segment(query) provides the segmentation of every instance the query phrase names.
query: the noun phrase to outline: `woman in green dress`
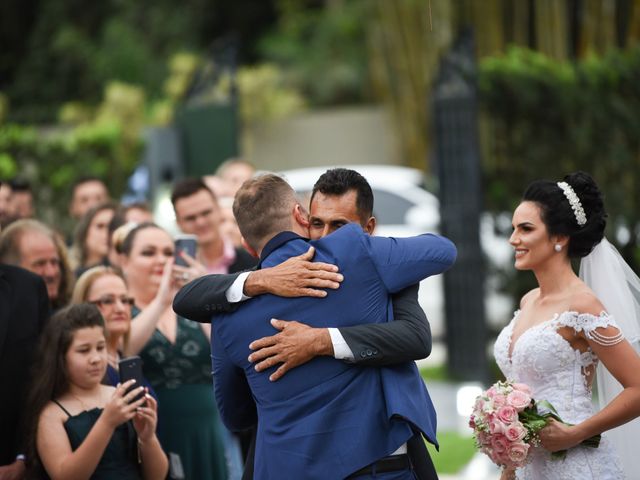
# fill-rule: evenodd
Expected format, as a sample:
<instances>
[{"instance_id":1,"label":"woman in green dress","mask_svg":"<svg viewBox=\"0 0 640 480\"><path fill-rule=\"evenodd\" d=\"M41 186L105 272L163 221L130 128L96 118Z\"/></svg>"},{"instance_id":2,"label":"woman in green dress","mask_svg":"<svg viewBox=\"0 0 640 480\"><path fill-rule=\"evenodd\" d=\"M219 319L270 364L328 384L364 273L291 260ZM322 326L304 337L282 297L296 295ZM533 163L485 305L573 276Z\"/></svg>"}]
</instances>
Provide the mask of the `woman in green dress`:
<instances>
[{"instance_id":1,"label":"woman in green dress","mask_svg":"<svg viewBox=\"0 0 640 480\"><path fill-rule=\"evenodd\" d=\"M227 479L221 423L213 395L211 372L209 327L176 316L171 307L171 303L178 289L196 273L193 269L174 265L174 244L168 233L154 224L146 223L133 228L122 243L121 265L129 287L129 292L135 301L134 315L126 354L140 354L144 363L144 373L158 396L158 437L170 461L170 477L190 479Z\"/></svg>"}]
</instances>

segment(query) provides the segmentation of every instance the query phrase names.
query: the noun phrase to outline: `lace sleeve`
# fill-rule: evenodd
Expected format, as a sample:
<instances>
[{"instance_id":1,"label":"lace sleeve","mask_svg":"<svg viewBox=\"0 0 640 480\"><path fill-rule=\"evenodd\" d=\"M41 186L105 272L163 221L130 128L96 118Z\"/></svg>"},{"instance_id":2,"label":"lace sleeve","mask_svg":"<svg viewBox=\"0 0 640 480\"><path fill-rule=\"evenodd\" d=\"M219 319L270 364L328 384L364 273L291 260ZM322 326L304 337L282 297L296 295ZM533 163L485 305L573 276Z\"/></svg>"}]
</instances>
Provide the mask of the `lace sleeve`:
<instances>
[{"instance_id":1,"label":"lace sleeve","mask_svg":"<svg viewBox=\"0 0 640 480\"><path fill-rule=\"evenodd\" d=\"M586 338L601 346L612 346L621 342L625 337L612 316L603 311L599 316L584 313L580 314L576 312L568 312L560 318L560 324L572 328L577 332L583 332ZM602 332L610 326L616 333L610 331Z\"/></svg>"}]
</instances>

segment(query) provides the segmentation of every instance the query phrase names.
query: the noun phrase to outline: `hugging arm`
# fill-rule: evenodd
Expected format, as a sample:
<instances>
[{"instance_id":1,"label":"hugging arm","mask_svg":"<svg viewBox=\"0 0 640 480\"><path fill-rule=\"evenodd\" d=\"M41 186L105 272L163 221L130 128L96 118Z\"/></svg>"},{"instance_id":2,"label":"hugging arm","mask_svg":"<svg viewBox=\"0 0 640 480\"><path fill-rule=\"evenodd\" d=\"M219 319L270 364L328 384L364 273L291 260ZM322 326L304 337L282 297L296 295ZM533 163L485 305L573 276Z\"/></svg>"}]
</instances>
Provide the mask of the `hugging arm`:
<instances>
[{"instance_id":1,"label":"hugging arm","mask_svg":"<svg viewBox=\"0 0 640 480\"><path fill-rule=\"evenodd\" d=\"M384 324L359 326L340 329L338 337L342 337L347 345L346 352L336 352L339 343L334 332L328 342L329 329L313 328L295 321L289 322L278 320L272 323L280 332L275 335L256 340L249 346L254 351L248 359L256 363L256 370L260 371L281 364L270 377L271 381L279 379L290 369L300 365L319 355L328 355L366 365L388 365L425 357L430 353L431 347L430 327L424 313L417 303L417 285L414 290L410 286L425 278L444 272L453 265L456 257L456 248L450 240L437 235L426 234L415 237L397 239L393 238L364 236L363 240L385 286L390 293L399 294L399 304L394 301L394 317L397 321Z\"/></svg>"},{"instance_id":2,"label":"hugging arm","mask_svg":"<svg viewBox=\"0 0 640 480\"><path fill-rule=\"evenodd\" d=\"M203 323L210 323L213 314L221 312L229 312L233 311L237 308L237 304L230 303L224 293L230 288L241 272L230 274L218 274L206 275L190 282L181 288L176 295L173 301L173 310L179 315L185 318Z\"/></svg>"},{"instance_id":3,"label":"hugging arm","mask_svg":"<svg viewBox=\"0 0 640 480\"><path fill-rule=\"evenodd\" d=\"M210 323L213 314L223 312L231 312L238 308L239 302L258 295L268 293L285 297L298 297L302 296L323 297L327 295L323 288L337 289L342 279L336 266L325 263L311 261L315 253L314 247L310 247L306 253L289 259L279 265L273 267L231 274L208 275L191 281L180 290L174 299L173 308L176 313L186 318L203 323ZM237 278L243 273L247 277L243 279Z\"/></svg>"},{"instance_id":4,"label":"hugging arm","mask_svg":"<svg viewBox=\"0 0 640 480\"><path fill-rule=\"evenodd\" d=\"M273 320L272 325L281 332L271 336L261 338L251 343L250 348L254 351L248 359L256 364L256 370L261 371L279 364L278 368L269 378L274 381L279 379L289 370L307 362L315 357L324 355L360 365L377 366L392 365L427 357L431 351L431 331L426 315L418 303L418 283L392 295L394 317L395 321L378 324L366 324L336 329L314 328L296 321ZM339 332L337 343L333 333L329 333L330 329ZM346 347L339 347L340 340L344 340Z\"/></svg>"},{"instance_id":5,"label":"hugging arm","mask_svg":"<svg viewBox=\"0 0 640 480\"><path fill-rule=\"evenodd\" d=\"M394 321L377 324L369 324L340 328L339 330L353 355L353 362L360 365L379 366L389 365L426 358L431 352L432 343L431 330L427 317L418 302L418 284L414 284L393 295L392 298Z\"/></svg>"}]
</instances>

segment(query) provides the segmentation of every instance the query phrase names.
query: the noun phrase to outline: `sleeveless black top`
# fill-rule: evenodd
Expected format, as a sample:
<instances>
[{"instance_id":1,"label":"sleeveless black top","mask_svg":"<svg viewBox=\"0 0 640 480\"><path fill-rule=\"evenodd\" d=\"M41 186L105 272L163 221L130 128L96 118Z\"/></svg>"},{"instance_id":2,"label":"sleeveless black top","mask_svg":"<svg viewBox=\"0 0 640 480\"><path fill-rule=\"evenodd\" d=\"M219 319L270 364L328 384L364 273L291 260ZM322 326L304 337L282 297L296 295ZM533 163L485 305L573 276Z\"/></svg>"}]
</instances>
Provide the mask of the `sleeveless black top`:
<instances>
[{"instance_id":1,"label":"sleeveless black top","mask_svg":"<svg viewBox=\"0 0 640 480\"><path fill-rule=\"evenodd\" d=\"M116 428L91 478L93 480L143 480L138 461L137 438L135 431L131 422L126 422ZM77 415L72 415L58 402L53 400L69 417L64 424L72 450L75 451L85 439L101 414L102 409L96 408L82 412Z\"/></svg>"}]
</instances>

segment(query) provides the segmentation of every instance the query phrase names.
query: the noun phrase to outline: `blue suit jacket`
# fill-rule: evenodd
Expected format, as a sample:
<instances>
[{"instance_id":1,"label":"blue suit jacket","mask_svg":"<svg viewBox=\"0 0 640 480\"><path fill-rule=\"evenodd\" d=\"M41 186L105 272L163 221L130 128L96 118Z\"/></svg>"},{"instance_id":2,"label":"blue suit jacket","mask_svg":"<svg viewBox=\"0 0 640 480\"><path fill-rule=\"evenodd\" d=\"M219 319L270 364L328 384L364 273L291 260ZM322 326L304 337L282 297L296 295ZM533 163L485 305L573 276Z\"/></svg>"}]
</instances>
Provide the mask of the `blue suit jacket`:
<instances>
[{"instance_id":1,"label":"blue suit jacket","mask_svg":"<svg viewBox=\"0 0 640 480\"><path fill-rule=\"evenodd\" d=\"M352 366L328 357L319 357L293 370L276 382L269 382L268 376L274 370L258 373L247 358L251 352L248 346L255 339L276 333L268 321L272 318L294 319L315 327L345 326L388 321L392 314L389 295L430 275L441 273L452 265L456 254L455 246L442 236L426 235L403 239L369 236L357 225L350 224L319 240L310 242L291 232L280 233L267 243L262 254L262 266L272 266L307 251L310 243L316 247L315 260L337 264L345 278L338 290L330 290L324 299L304 297L288 299L266 294L244 303L236 312L217 316L213 324L212 341L215 392L222 419L231 430L245 429L256 424L256 412L259 418L256 442L255 479L316 479L341 478L393 452L413 435L411 426L418 427L431 442L435 443L436 416L425 386L413 362L382 368Z\"/></svg>"}]
</instances>

